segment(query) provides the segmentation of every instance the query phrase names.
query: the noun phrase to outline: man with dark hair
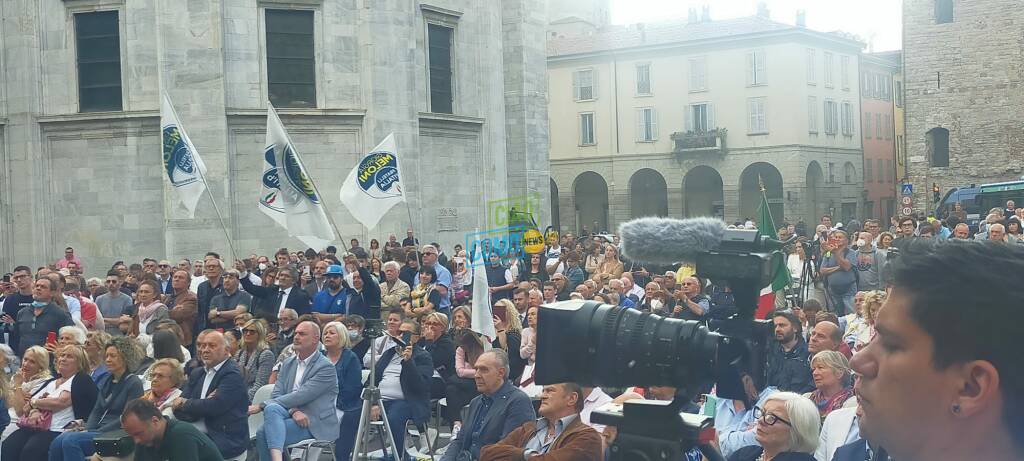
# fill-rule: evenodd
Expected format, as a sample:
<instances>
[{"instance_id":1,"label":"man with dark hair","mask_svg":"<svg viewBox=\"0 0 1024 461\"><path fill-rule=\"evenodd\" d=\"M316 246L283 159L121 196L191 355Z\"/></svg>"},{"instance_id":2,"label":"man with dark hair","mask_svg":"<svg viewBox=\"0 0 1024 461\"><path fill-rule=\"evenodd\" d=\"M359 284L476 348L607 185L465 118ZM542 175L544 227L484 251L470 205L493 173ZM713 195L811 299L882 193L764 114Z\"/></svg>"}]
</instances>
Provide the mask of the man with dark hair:
<instances>
[{"instance_id":1,"label":"man with dark hair","mask_svg":"<svg viewBox=\"0 0 1024 461\"><path fill-rule=\"evenodd\" d=\"M297 271L287 266L279 268L275 283L268 286L257 286L249 281L248 272L241 261L237 261L235 267L240 273L240 281L244 289L254 297L254 315L265 319L269 322L274 322L282 309L289 308L294 309L300 316L310 312L311 301L306 292L296 286L297 278Z\"/></svg>"},{"instance_id":2,"label":"man with dark hair","mask_svg":"<svg viewBox=\"0 0 1024 461\"><path fill-rule=\"evenodd\" d=\"M767 385L775 387L782 391L788 391L802 393L808 392L814 389L814 385L808 359L809 354L807 345L799 331L801 323L796 315L787 311L776 311L772 316L776 342L769 346L767 373Z\"/></svg>"},{"instance_id":3,"label":"man with dark hair","mask_svg":"<svg viewBox=\"0 0 1024 461\"><path fill-rule=\"evenodd\" d=\"M252 295L240 289L240 273L234 269L227 269L222 276L222 283L223 291L212 298L209 303L208 328L232 329L234 325L234 318L243 313L247 313L252 305Z\"/></svg>"},{"instance_id":4,"label":"man with dark hair","mask_svg":"<svg viewBox=\"0 0 1024 461\"><path fill-rule=\"evenodd\" d=\"M213 298L224 293L223 280L222 276L226 268L222 260L214 257L208 253L208 257L204 260L204 272L205 280L200 283L196 292L198 310L194 320L193 331L199 332L206 328L207 323L210 310L210 303ZM191 333L188 338L189 344L191 341Z\"/></svg>"},{"instance_id":5,"label":"man with dark hair","mask_svg":"<svg viewBox=\"0 0 1024 461\"><path fill-rule=\"evenodd\" d=\"M99 296L96 300L96 304L104 321L105 331L114 336L119 336L123 334L118 327L122 315L131 314L133 310L133 302L131 296L125 294L121 291L121 287L123 280L119 271L112 269L107 274L105 281L107 292Z\"/></svg>"},{"instance_id":6,"label":"man with dark hair","mask_svg":"<svg viewBox=\"0 0 1024 461\"><path fill-rule=\"evenodd\" d=\"M539 460L599 461L603 459L602 438L594 429L584 424L579 415L583 408L586 398L581 387L575 383L563 383L544 386L538 413L542 416L538 420L525 423L496 444L485 446L481 451L480 461L515 460L528 460L535 457Z\"/></svg>"},{"instance_id":7,"label":"man with dark hair","mask_svg":"<svg viewBox=\"0 0 1024 461\"><path fill-rule=\"evenodd\" d=\"M84 266L79 258L76 256L73 248L69 246L65 248L64 257L55 263L57 269L62 269L67 268L69 263L73 262L76 263L78 268L80 272L84 272Z\"/></svg>"},{"instance_id":8,"label":"man with dark hair","mask_svg":"<svg viewBox=\"0 0 1024 461\"><path fill-rule=\"evenodd\" d=\"M3 300L3 315L2 320L5 324L9 325L13 324L20 310L24 307L31 305L33 301L32 295L33 287L32 270L26 266L16 266L13 271L11 277L16 292L9 295Z\"/></svg>"},{"instance_id":9,"label":"man with dark hair","mask_svg":"<svg viewBox=\"0 0 1024 461\"><path fill-rule=\"evenodd\" d=\"M417 252L411 251L406 254L405 265L399 272L399 279L401 280L411 287L418 285L419 259Z\"/></svg>"},{"instance_id":10,"label":"man with dark hair","mask_svg":"<svg viewBox=\"0 0 1024 461\"><path fill-rule=\"evenodd\" d=\"M360 246L358 239L353 238L350 242L350 247L348 251L354 255L357 259L364 260L368 259L368 255L365 249Z\"/></svg>"},{"instance_id":11,"label":"man with dark hair","mask_svg":"<svg viewBox=\"0 0 1024 461\"><path fill-rule=\"evenodd\" d=\"M19 357L23 356L26 349L33 346L43 346L46 342L48 334L53 333L55 338L60 328L74 324L68 311L59 307L52 302L53 291L58 289L56 285L50 278L42 277L33 283L32 296L33 300L30 305L18 312L11 334L10 343L11 347Z\"/></svg>"},{"instance_id":12,"label":"man with dark hair","mask_svg":"<svg viewBox=\"0 0 1024 461\"><path fill-rule=\"evenodd\" d=\"M905 242L914 237L914 234L917 227L917 221L911 216L904 216L898 219L898 236L892 241L892 246L900 249Z\"/></svg>"},{"instance_id":13,"label":"man with dark hair","mask_svg":"<svg viewBox=\"0 0 1024 461\"><path fill-rule=\"evenodd\" d=\"M165 418L155 404L140 397L127 403L121 417L122 428L135 442L134 461L223 461L223 457L212 440L189 423L180 422L172 418Z\"/></svg>"},{"instance_id":14,"label":"man with dark hair","mask_svg":"<svg viewBox=\"0 0 1024 461\"><path fill-rule=\"evenodd\" d=\"M407 236L402 242L402 246L407 248L410 247L415 247L419 245L418 239L414 237L413 230L411 228L407 230Z\"/></svg>"},{"instance_id":15,"label":"man with dark hair","mask_svg":"<svg viewBox=\"0 0 1024 461\"><path fill-rule=\"evenodd\" d=\"M857 383L859 401L864 414L860 425L896 459L910 461L967 459L990 460L1020 460L1024 445L1024 362L1020 357L1019 326L1024 324L1024 310L1019 306L1020 287L1024 285L1024 247L988 242L935 243L924 241L908 243L890 266L894 286L876 322L877 337L851 359L851 367L860 377Z\"/></svg>"}]
</instances>

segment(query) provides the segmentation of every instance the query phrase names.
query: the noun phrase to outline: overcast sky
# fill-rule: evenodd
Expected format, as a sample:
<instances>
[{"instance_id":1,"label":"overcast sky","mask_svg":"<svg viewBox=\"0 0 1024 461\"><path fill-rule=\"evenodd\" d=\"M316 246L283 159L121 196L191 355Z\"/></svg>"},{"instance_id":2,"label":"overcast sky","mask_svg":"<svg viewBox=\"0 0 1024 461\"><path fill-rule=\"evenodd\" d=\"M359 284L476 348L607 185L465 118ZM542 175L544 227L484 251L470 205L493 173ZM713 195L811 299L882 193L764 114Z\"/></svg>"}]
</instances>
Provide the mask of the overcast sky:
<instances>
[{"instance_id":1,"label":"overcast sky","mask_svg":"<svg viewBox=\"0 0 1024 461\"><path fill-rule=\"evenodd\" d=\"M825 31L841 30L857 35L875 51L897 50L901 48L901 0L765 0L772 20L794 25L797 10L806 10L807 27L814 30ZM686 19L689 8L696 8L699 14L702 5L710 5L711 19L727 19L755 15L757 0L611 0L611 19L614 24L628 24L640 22L654 22L673 19Z\"/></svg>"}]
</instances>

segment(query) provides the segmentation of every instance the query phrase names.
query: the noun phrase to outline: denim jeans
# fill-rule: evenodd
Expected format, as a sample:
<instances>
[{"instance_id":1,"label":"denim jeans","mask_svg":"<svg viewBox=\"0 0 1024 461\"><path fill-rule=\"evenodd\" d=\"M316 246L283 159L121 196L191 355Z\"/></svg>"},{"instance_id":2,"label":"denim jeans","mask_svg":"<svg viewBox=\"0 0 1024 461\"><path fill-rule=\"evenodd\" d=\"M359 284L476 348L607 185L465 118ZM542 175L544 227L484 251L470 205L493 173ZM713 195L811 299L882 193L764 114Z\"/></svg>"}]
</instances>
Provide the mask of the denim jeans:
<instances>
[{"instance_id":1,"label":"denim jeans","mask_svg":"<svg viewBox=\"0 0 1024 461\"><path fill-rule=\"evenodd\" d=\"M285 447L303 440L313 438L309 429L298 426L290 416L288 410L276 403L269 403L264 410L264 425L257 431L256 440L256 447L260 461L271 461L270 450L277 449L283 452ZM284 454L281 459L289 459Z\"/></svg>"},{"instance_id":2,"label":"denim jeans","mask_svg":"<svg viewBox=\"0 0 1024 461\"><path fill-rule=\"evenodd\" d=\"M64 432L51 442L48 457L48 461L85 461L86 457L95 454L93 441L100 433L92 432Z\"/></svg>"},{"instance_id":3,"label":"denim jeans","mask_svg":"<svg viewBox=\"0 0 1024 461\"><path fill-rule=\"evenodd\" d=\"M831 290L827 291L833 303L834 309L837 316L841 317L854 312L854 301L857 290L857 285L855 283L851 285L849 289L843 292L835 292Z\"/></svg>"},{"instance_id":4,"label":"denim jeans","mask_svg":"<svg viewBox=\"0 0 1024 461\"><path fill-rule=\"evenodd\" d=\"M410 403L404 400L384 400L383 402L388 421L388 426L393 436L397 449L402 453L396 458L392 453L390 459L406 460L407 458L404 446L404 441L406 422L413 419L413 409Z\"/></svg>"},{"instance_id":5,"label":"denim jeans","mask_svg":"<svg viewBox=\"0 0 1024 461\"><path fill-rule=\"evenodd\" d=\"M341 419L340 433L335 445L335 461L350 461L358 428L361 412L361 407L350 411L346 411Z\"/></svg>"}]
</instances>

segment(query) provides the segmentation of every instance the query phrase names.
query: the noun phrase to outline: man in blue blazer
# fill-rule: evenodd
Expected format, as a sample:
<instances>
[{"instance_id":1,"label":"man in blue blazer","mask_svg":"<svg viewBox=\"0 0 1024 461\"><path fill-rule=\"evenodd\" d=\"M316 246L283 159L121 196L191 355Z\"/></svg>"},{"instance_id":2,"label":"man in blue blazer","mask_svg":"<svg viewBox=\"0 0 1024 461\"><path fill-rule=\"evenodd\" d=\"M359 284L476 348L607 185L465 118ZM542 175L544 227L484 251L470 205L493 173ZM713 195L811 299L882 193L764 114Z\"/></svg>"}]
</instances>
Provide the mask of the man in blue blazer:
<instances>
[{"instance_id":1,"label":"man in blue blazer","mask_svg":"<svg viewBox=\"0 0 1024 461\"><path fill-rule=\"evenodd\" d=\"M249 407L249 415L264 411L264 426L257 431L256 446L261 461L282 461L284 447L311 438L332 442L338 438L340 425L335 410L339 386L335 367L319 350L320 328L314 322L305 321L296 325L293 343L294 355L282 362L270 400Z\"/></svg>"},{"instance_id":2,"label":"man in blue blazer","mask_svg":"<svg viewBox=\"0 0 1024 461\"><path fill-rule=\"evenodd\" d=\"M493 444L503 439L511 432L525 423L536 419L536 415L530 399L525 393L512 385L508 378L510 371L508 354L500 349L492 349L480 355L475 364L477 390L482 393L471 401L468 414L462 429L449 445L440 461L451 461L478 460L482 446Z\"/></svg>"},{"instance_id":3,"label":"man in blue blazer","mask_svg":"<svg viewBox=\"0 0 1024 461\"><path fill-rule=\"evenodd\" d=\"M200 333L196 342L198 355L204 364L192 372L181 396L174 401L173 406L175 417L180 420L191 422L201 431L208 435L225 459L233 458L245 452L248 446L249 432L246 412L248 405L247 390L238 365L228 354L226 336L215 330L205 330Z\"/></svg>"}]
</instances>

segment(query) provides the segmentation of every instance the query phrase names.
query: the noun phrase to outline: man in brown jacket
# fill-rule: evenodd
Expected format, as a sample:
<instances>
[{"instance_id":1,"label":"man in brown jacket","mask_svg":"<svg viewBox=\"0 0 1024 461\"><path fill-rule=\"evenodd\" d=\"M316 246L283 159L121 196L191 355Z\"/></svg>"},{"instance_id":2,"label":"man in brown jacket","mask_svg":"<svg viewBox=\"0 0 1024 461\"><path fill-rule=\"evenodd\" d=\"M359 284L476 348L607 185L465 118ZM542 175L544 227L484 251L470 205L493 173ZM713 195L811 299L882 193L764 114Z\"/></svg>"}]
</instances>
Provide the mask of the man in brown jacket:
<instances>
[{"instance_id":1,"label":"man in brown jacket","mask_svg":"<svg viewBox=\"0 0 1024 461\"><path fill-rule=\"evenodd\" d=\"M601 461L603 457L601 436L594 430L582 422L579 416L585 401L581 387L575 383L564 383L544 386L542 393L539 413L543 418L525 423L496 444L483 447L479 461Z\"/></svg>"}]
</instances>

